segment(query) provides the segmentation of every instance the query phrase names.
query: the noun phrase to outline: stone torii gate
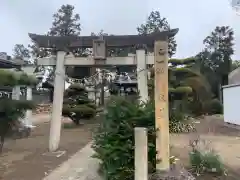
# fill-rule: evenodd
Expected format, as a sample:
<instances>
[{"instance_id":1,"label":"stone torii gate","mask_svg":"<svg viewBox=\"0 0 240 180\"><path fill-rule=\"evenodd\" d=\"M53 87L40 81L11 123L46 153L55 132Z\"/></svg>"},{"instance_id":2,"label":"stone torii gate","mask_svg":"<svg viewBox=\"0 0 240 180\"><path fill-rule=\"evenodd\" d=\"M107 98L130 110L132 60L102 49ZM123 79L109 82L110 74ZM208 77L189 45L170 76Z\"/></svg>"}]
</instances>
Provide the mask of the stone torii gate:
<instances>
[{"instance_id":1,"label":"stone torii gate","mask_svg":"<svg viewBox=\"0 0 240 180\"><path fill-rule=\"evenodd\" d=\"M164 129L167 131L160 131L156 140L157 146L157 151L162 152L157 158L162 160L162 168L169 169L169 143L168 120L168 69L167 71L168 38L173 37L178 32L178 28L172 30L153 33L149 35L124 35L104 36L100 38L95 36L83 36L79 37L73 36L67 36L63 37L29 34L30 38L37 43L39 47L46 48L52 48L56 50L57 54L55 56L38 59L38 65L47 66L56 66L54 89L54 96L51 122L49 146L49 150L53 151L57 150L60 142L61 120L65 77L65 66L72 66L99 67L125 65L136 65L137 67L138 88L142 102L148 100L147 72L145 70L148 64L151 65L155 64L155 76L157 87L155 84L155 97L166 97L164 98L155 98L156 118L156 128ZM128 47L136 47L136 54L125 57L106 57L107 48L126 48ZM93 48L93 57L74 57L71 51L78 48ZM154 55L146 55L146 51L145 47L155 47ZM163 86L158 83L160 78ZM157 112L161 110L163 114ZM160 85L163 88L159 88Z\"/></svg>"}]
</instances>

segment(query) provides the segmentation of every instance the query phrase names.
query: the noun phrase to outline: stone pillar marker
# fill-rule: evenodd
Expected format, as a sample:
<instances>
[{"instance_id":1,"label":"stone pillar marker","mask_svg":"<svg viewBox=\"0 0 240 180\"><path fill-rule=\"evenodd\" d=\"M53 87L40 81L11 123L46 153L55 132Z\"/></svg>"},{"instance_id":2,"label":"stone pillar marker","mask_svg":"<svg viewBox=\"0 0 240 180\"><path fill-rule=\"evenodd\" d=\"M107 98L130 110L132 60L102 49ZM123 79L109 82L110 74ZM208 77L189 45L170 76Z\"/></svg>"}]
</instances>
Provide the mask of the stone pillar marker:
<instances>
[{"instance_id":1,"label":"stone pillar marker","mask_svg":"<svg viewBox=\"0 0 240 180\"><path fill-rule=\"evenodd\" d=\"M135 175L134 180L148 180L148 139L147 129L145 128L136 127L134 130L135 146L134 161L135 159Z\"/></svg>"},{"instance_id":2,"label":"stone pillar marker","mask_svg":"<svg viewBox=\"0 0 240 180\"><path fill-rule=\"evenodd\" d=\"M160 161L156 165L156 170L161 171L169 171L170 168L170 164L169 160L170 156L169 143L169 117L168 94L168 42L166 41L156 41L154 47L154 60L155 68L154 66L155 74L155 109L155 126L157 131L156 134L156 148L157 154L156 159Z\"/></svg>"},{"instance_id":3,"label":"stone pillar marker","mask_svg":"<svg viewBox=\"0 0 240 180\"><path fill-rule=\"evenodd\" d=\"M51 151L52 152L57 150L59 146L60 141L62 117L63 97L64 93L65 79L65 66L64 61L65 63L65 58L66 52L62 51L58 51L57 54L56 67L54 85L54 94L52 112L52 116L50 124L50 132L49 147L49 151Z\"/></svg>"}]
</instances>

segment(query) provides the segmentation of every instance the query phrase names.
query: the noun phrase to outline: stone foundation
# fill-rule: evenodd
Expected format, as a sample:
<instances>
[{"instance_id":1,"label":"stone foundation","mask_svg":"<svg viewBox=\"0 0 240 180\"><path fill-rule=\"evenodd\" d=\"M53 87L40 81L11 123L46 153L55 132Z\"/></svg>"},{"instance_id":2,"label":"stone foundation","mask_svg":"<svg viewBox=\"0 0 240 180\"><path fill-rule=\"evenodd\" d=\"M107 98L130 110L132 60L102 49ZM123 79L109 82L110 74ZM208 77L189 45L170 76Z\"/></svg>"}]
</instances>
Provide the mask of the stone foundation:
<instances>
[{"instance_id":1,"label":"stone foundation","mask_svg":"<svg viewBox=\"0 0 240 180\"><path fill-rule=\"evenodd\" d=\"M172 166L174 167L171 167L169 171L166 172L162 171L160 173L160 171L153 174L149 176L149 180L195 180L195 177L185 169L182 167L176 166Z\"/></svg>"}]
</instances>

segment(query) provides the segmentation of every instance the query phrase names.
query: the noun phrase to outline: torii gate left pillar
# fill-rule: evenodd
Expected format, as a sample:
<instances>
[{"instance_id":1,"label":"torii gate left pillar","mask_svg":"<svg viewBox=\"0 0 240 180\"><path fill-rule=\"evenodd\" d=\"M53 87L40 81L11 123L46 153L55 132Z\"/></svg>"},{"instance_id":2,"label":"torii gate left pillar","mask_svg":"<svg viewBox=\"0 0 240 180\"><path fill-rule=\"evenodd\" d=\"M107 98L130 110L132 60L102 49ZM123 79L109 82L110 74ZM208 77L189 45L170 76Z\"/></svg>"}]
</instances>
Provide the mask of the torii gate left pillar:
<instances>
[{"instance_id":1,"label":"torii gate left pillar","mask_svg":"<svg viewBox=\"0 0 240 180\"><path fill-rule=\"evenodd\" d=\"M54 95L53 100L52 117L50 123L51 123L50 128L50 129L49 150L52 152L57 150L60 142L61 129L62 117L63 97L64 93L65 77L65 60L66 52L64 51L58 51L57 54L56 66L54 84Z\"/></svg>"}]
</instances>

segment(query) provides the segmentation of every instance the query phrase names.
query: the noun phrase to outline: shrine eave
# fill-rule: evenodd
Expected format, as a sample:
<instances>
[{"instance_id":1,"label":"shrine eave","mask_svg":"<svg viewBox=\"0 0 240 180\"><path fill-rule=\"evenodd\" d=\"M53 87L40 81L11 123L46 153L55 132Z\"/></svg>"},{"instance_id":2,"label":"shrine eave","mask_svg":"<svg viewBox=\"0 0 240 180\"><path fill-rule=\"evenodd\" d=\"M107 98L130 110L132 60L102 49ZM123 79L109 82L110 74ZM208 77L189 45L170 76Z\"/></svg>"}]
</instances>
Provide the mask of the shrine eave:
<instances>
[{"instance_id":1,"label":"shrine eave","mask_svg":"<svg viewBox=\"0 0 240 180\"><path fill-rule=\"evenodd\" d=\"M158 32L146 35L119 35L103 36L103 38L106 42L107 47L132 47L136 45L142 45L153 46L155 40L165 40L168 38L174 37L177 33L179 29L171 29L173 30ZM48 48L62 47L69 48L91 48L93 44L93 40L95 40L99 38L98 36L66 36L62 37L58 36L52 36L40 35L29 33L29 37L36 43L37 43L39 47Z\"/></svg>"},{"instance_id":2,"label":"shrine eave","mask_svg":"<svg viewBox=\"0 0 240 180\"><path fill-rule=\"evenodd\" d=\"M18 68L21 68L21 64L14 62L10 60L8 60L0 59L0 68L5 69L16 68L20 69Z\"/></svg>"}]
</instances>

